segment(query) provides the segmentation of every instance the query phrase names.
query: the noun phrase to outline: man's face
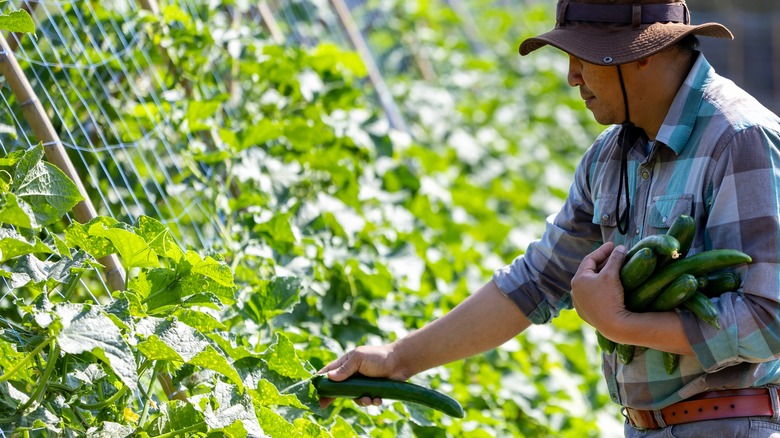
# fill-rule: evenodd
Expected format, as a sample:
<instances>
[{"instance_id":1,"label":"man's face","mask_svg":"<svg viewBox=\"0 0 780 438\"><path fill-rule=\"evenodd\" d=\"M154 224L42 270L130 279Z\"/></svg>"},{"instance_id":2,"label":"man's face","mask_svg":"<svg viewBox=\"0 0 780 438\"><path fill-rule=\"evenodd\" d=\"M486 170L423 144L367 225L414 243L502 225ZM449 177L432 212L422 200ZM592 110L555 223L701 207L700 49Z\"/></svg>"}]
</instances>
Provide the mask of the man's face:
<instances>
[{"instance_id":1,"label":"man's face","mask_svg":"<svg viewBox=\"0 0 780 438\"><path fill-rule=\"evenodd\" d=\"M617 68L613 66L603 66L592 64L569 55L569 61L568 82L571 87L579 87L581 96L585 102L586 106L593 114L596 121L604 125L619 124L625 121L625 112L622 92L619 82Z\"/></svg>"}]
</instances>

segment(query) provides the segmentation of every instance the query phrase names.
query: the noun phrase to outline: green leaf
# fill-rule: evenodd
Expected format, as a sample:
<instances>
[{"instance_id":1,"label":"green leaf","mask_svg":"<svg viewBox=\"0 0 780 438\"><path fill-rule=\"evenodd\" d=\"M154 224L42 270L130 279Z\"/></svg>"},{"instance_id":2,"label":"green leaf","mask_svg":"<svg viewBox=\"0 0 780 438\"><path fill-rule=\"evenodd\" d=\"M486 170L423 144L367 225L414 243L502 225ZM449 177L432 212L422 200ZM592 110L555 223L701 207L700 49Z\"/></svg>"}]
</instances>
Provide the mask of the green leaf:
<instances>
[{"instance_id":1,"label":"green leaf","mask_svg":"<svg viewBox=\"0 0 780 438\"><path fill-rule=\"evenodd\" d=\"M223 102L211 100L213 101L189 101L186 116L186 118L190 132L193 132L210 129L212 123L208 123L208 119L212 118L222 106Z\"/></svg>"},{"instance_id":2,"label":"green leaf","mask_svg":"<svg viewBox=\"0 0 780 438\"><path fill-rule=\"evenodd\" d=\"M182 297L180 279L175 270L164 268L158 268L145 272L139 272L137 276L130 279L129 287L138 293L146 307L149 314L158 314L166 311L175 306L181 305Z\"/></svg>"},{"instance_id":3,"label":"green leaf","mask_svg":"<svg viewBox=\"0 0 780 438\"><path fill-rule=\"evenodd\" d=\"M23 177L14 185L13 192L20 198L29 204L35 216L36 222L42 226L49 225L59 220L83 199L76 186L60 169L47 162L38 162L25 173L17 176ZM19 164L20 166L28 164L26 157Z\"/></svg>"},{"instance_id":4,"label":"green leaf","mask_svg":"<svg viewBox=\"0 0 780 438\"><path fill-rule=\"evenodd\" d=\"M138 350L149 360L158 360L180 362L184 362L180 354L179 354L172 348L158 337L153 335L138 343L137 346Z\"/></svg>"},{"instance_id":5,"label":"green leaf","mask_svg":"<svg viewBox=\"0 0 780 438\"><path fill-rule=\"evenodd\" d=\"M312 371L303 365L302 361L298 358L293 343L283 334L278 332L274 334L274 341L260 357L268 364L268 368L282 376L291 378L302 379L307 379L311 377Z\"/></svg>"},{"instance_id":6,"label":"green leaf","mask_svg":"<svg viewBox=\"0 0 780 438\"><path fill-rule=\"evenodd\" d=\"M29 240L24 237L15 230L8 228L0 228L0 262L10 260L24 255L33 254L51 254L55 252L49 246L44 243L36 236Z\"/></svg>"},{"instance_id":7,"label":"green leaf","mask_svg":"<svg viewBox=\"0 0 780 438\"><path fill-rule=\"evenodd\" d=\"M30 15L24 10L16 10L6 14L0 15L0 28L6 31L15 32L31 33L35 32L35 25Z\"/></svg>"},{"instance_id":8,"label":"green leaf","mask_svg":"<svg viewBox=\"0 0 780 438\"><path fill-rule=\"evenodd\" d=\"M257 406L289 406L301 409L307 409L294 394L281 394L278 389L270 382L267 380L261 379L257 381L257 386L256 390L249 390Z\"/></svg>"},{"instance_id":9,"label":"green leaf","mask_svg":"<svg viewBox=\"0 0 780 438\"><path fill-rule=\"evenodd\" d=\"M216 330L227 330L227 326L212 315L199 310L183 309L178 309L174 314L175 317L182 322L202 332L210 332Z\"/></svg>"},{"instance_id":10,"label":"green leaf","mask_svg":"<svg viewBox=\"0 0 780 438\"><path fill-rule=\"evenodd\" d=\"M12 182L11 190L16 192L28 174L32 173L35 167L40 163L44 156L44 150L42 144L38 144L23 153L21 157L14 157L15 163Z\"/></svg>"},{"instance_id":11,"label":"green leaf","mask_svg":"<svg viewBox=\"0 0 780 438\"><path fill-rule=\"evenodd\" d=\"M160 414L155 422L151 423L150 436L157 436L166 433L176 432L186 428L193 433L199 433L204 434L209 430L204 421L204 414L198 411L192 403L186 403L176 400L171 401L160 405Z\"/></svg>"},{"instance_id":12,"label":"green leaf","mask_svg":"<svg viewBox=\"0 0 780 438\"><path fill-rule=\"evenodd\" d=\"M159 256L164 256L172 259L175 261L179 261L185 253L182 250L176 242L168 228L156 219L144 215L138 218L138 233Z\"/></svg>"},{"instance_id":13,"label":"green leaf","mask_svg":"<svg viewBox=\"0 0 780 438\"><path fill-rule=\"evenodd\" d=\"M201 258L198 254L193 251L188 251L185 255L186 259L191 265L190 272L195 275L199 275L219 285L232 290L235 286L232 272L228 266L210 257Z\"/></svg>"},{"instance_id":14,"label":"green leaf","mask_svg":"<svg viewBox=\"0 0 780 438\"><path fill-rule=\"evenodd\" d=\"M39 224L37 223L35 215L30 205L25 202L12 193L6 193L2 200L4 202L0 207L0 223L23 228L38 228Z\"/></svg>"},{"instance_id":15,"label":"green leaf","mask_svg":"<svg viewBox=\"0 0 780 438\"><path fill-rule=\"evenodd\" d=\"M284 251L287 244L292 244L297 242L297 238L292 228L291 213L276 214L267 222L256 224L255 231L264 235L272 246L276 249Z\"/></svg>"},{"instance_id":16,"label":"green leaf","mask_svg":"<svg viewBox=\"0 0 780 438\"><path fill-rule=\"evenodd\" d=\"M191 401L204 415L206 423L213 429L218 430L229 427L238 422L244 429L248 436L261 437L265 435L258 421L252 401L248 394L242 394L237 391L235 386L217 381L211 394L192 396Z\"/></svg>"},{"instance_id":17,"label":"green leaf","mask_svg":"<svg viewBox=\"0 0 780 438\"><path fill-rule=\"evenodd\" d=\"M63 328L57 336L57 341L64 352L74 354L90 352L108 364L120 380L132 390L137 389L138 380L137 369L133 352L112 320L96 307L76 305L66 303L55 306L55 314L59 316Z\"/></svg>"},{"instance_id":18,"label":"green leaf","mask_svg":"<svg viewBox=\"0 0 780 438\"><path fill-rule=\"evenodd\" d=\"M294 426L280 415L265 406L259 405L256 409L259 423L265 433L272 437L287 437L291 438L296 437L303 437ZM334 435L340 437L342 435Z\"/></svg>"},{"instance_id":19,"label":"green leaf","mask_svg":"<svg viewBox=\"0 0 780 438\"><path fill-rule=\"evenodd\" d=\"M263 146L269 141L277 139L282 135L283 129L278 121L267 119L262 119L251 125L243 134L242 132L241 148L244 149L256 146Z\"/></svg>"},{"instance_id":20,"label":"green leaf","mask_svg":"<svg viewBox=\"0 0 780 438\"><path fill-rule=\"evenodd\" d=\"M12 270L12 279L9 286L13 289L17 289L32 283L38 285L43 283L49 280L49 272L54 262L51 262L39 259L30 255L26 255L18 258Z\"/></svg>"},{"instance_id":21,"label":"green leaf","mask_svg":"<svg viewBox=\"0 0 780 438\"><path fill-rule=\"evenodd\" d=\"M14 344L9 343L6 339L0 338L0 370L7 370L15 366L24 358L25 354L17 351ZM20 381L30 380L36 372L34 365L28 363L28 366L23 367L16 372L13 380ZM3 337L7 336L13 338L19 343L18 335L13 329L7 328L3 330Z\"/></svg>"},{"instance_id":22,"label":"green leaf","mask_svg":"<svg viewBox=\"0 0 780 438\"><path fill-rule=\"evenodd\" d=\"M243 383L239 375L235 369L230 363L223 353L208 345L205 349L193 357L188 363L193 365L198 366L215 371L223 375L229 379L243 392Z\"/></svg>"},{"instance_id":23,"label":"green leaf","mask_svg":"<svg viewBox=\"0 0 780 438\"><path fill-rule=\"evenodd\" d=\"M159 358L168 358L173 350L178 357L176 360L187 363L199 353L205 350L209 343L205 336L193 328L178 321L152 317L148 317L139 321L136 326L136 333L145 342L157 338L143 347L148 348L150 354L160 354ZM166 345L169 349L163 349L161 345Z\"/></svg>"},{"instance_id":24,"label":"green leaf","mask_svg":"<svg viewBox=\"0 0 780 438\"><path fill-rule=\"evenodd\" d=\"M254 292L244 304L244 311L248 313L255 321L261 324L278 315L291 312L294 306L300 301L299 294L301 279L297 277L278 277L271 280L259 280L258 285L254 288Z\"/></svg>"},{"instance_id":25,"label":"green leaf","mask_svg":"<svg viewBox=\"0 0 780 438\"><path fill-rule=\"evenodd\" d=\"M102 237L108 240L113 244L121 258L123 266L127 270L137 267L159 267L159 261L156 253L146 242L142 237L132 232L119 227L105 228L102 223L97 223L89 227L88 232L90 236Z\"/></svg>"},{"instance_id":26,"label":"green leaf","mask_svg":"<svg viewBox=\"0 0 780 438\"><path fill-rule=\"evenodd\" d=\"M84 225L74 221L65 231L66 242L69 246L81 248L97 259L116 252L116 249L113 244L109 239L97 236L92 236L89 232L90 228L99 224L99 227L106 229L118 224L117 220L102 215L91 220Z\"/></svg>"}]
</instances>

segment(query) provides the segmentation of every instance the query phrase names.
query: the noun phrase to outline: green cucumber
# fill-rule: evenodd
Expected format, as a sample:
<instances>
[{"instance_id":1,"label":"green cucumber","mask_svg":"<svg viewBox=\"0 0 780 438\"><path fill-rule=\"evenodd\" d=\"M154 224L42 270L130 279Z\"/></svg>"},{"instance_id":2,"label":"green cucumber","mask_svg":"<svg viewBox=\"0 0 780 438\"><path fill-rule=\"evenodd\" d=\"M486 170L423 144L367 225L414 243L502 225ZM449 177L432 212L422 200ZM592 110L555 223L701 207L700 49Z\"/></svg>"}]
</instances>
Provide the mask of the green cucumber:
<instances>
[{"instance_id":1,"label":"green cucumber","mask_svg":"<svg viewBox=\"0 0 780 438\"><path fill-rule=\"evenodd\" d=\"M718 322L718 310L714 303L706 296L702 292L697 292L690 298L681 304L682 306L689 310L701 320L710 324L717 329L720 329Z\"/></svg>"},{"instance_id":2,"label":"green cucumber","mask_svg":"<svg viewBox=\"0 0 780 438\"><path fill-rule=\"evenodd\" d=\"M412 402L438 410L453 417L463 418L465 414L461 405L451 397L434 390L408 382L382 378L376 378L361 376L352 376L342 381L334 381L323 375L318 375L313 378L312 382L320 397L333 398L341 397L356 398L365 397L389 399Z\"/></svg>"},{"instance_id":3,"label":"green cucumber","mask_svg":"<svg viewBox=\"0 0 780 438\"><path fill-rule=\"evenodd\" d=\"M673 222L666 234L675 238L678 242L680 246L678 260L686 257L689 251L695 237L696 229L695 221L691 216L685 215L679 215ZM658 266L661 267L666 265L674 260L671 256L660 256L659 259Z\"/></svg>"},{"instance_id":4,"label":"green cucumber","mask_svg":"<svg viewBox=\"0 0 780 438\"><path fill-rule=\"evenodd\" d=\"M621 363L625 365L629 364L633 360L634 354L634 346L629 344L616 344L616 351L619 359Z\"/></svg>"},{"instance_id":5,"label":"green cucumber","mask_svg":"<svg viewBox=\"0 0 780 438\"><path fill-rule=\"evenodd\" d=\"M752 262L751 257L741 251L732 249L715 249L696 254L674 262L656 272L635 290L625 296L626 308L631 311L643 311L663 290L667 286L682 274L700 275L714 271L742 264Z\"/></svg>"},{"instance_id":6,"label":"green cucumber","mask_svg":"<svg viewBox=\"0 0 780 438\"><path fill-rule=\"evenodd\" d=\"M657 256L667 256L673 259L677 259L679 257L680 245L679 241L673 236L666 234L660 234L656 235L648 236L642 239L633 246L626 255L627 260L631 258L639 251L644 248L650 248L655 252Z\"/></svg>"},{"instance_id":7,"label":"green cucumber","mask_svg":"<svg viewBox=\"0 0 780 438\"><path fill-rule=\"evenodd\" d=\"M620 279L625 292L636 288L650 276L655 269L656 265L657 257L652 249L647 247L639 250L630 258L626 258L624 263L620 270Z\"/></svg>"},{"instance_id":8,"label":"green cucumber","mask_svg":"<svg viewBox=\"0 0 780 438\"><path fill-rule=\"evenodd\" d=\"M663 352L663 361L666 372L670 375L674 372L677 367L679 363L680 358L678 354L667 352Z\"/></svg>"},{"instance_id":9,"label":"green cucumber","mask_svg":"<svg viewBox=\"0 0 780 438\"><path fill-rule=\"evenodd\" d=\"M699 284L696 278L690 274L682 274L670 284L647 306L646 311L652 311L656 312L673 310L687 300L698 290Z\"/></svg>"},{"instance_id":10,"label":"green cucumber","mask_svg":"<svg viewBox=\"0 0 780 438\"><path fill-rule=\"evenodd\" d=\"M607 354L612 354L615 350L616 346L615 342L603 336L600 332L596 331L596 334L599 347Z\"/></svg>"},{"instance_id":11,"label":"green cucumber","mask_svg":"<svg viewBox=\"0 0 780 438\"><path fill-rule=\"evenodd\" d=\"M727 292L737 291L741 285L741 276L736 272L724 271L707 275L707 284L700 286L700 291L709 298L715 297Z\"/></svg>"}]
</instances>

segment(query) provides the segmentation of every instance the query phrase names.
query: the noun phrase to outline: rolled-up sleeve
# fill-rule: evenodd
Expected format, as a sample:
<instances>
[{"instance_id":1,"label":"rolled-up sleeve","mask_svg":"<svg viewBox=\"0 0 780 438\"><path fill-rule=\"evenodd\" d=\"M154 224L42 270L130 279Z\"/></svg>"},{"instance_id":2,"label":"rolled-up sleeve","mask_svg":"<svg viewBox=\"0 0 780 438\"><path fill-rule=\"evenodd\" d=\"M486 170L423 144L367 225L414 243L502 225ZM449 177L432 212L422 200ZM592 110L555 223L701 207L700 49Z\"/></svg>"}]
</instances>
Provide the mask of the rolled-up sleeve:
<instances>
[{"instance_id":1,"label":"rolled-up sleeve","mask_svg":"<svg viewBox=\"0 0 780 438\"><path fill-rule=\"evenodd\" d=\"M590 194L589 174L592 170L590 163L595 152L593 146L585 155L575 173L575 177L567 199L559 213L548 218L545 232L541 239L530 244L525 253L514 259L512 263L495 271L493 278L499 289L519 307L532 323L539 324L548 322L564 309L571 308L570 286L571 280L582 259L602 243L602 237L599 225L593 223L593 205Z\"/></svg>"}]
</instances>

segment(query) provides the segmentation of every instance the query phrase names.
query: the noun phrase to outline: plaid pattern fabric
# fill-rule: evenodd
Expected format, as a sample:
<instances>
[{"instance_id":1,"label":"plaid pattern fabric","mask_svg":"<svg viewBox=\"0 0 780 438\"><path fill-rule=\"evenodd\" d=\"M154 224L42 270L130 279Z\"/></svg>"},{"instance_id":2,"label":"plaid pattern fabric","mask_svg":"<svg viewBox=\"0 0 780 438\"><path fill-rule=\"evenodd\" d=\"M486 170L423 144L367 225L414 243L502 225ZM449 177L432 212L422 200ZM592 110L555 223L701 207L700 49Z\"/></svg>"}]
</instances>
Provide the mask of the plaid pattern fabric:
<instances>
[{"instance_id":1,"label":"plaid pattern fabric","mask_svg":"<svg viewBox=\"0 0 780 438\"><path fill-rule=\"evenodd\" d=\"M571 308L570 281L583 257L608 240L629 247L645 236L666 232L676 217L684 213L695 218L698 230L690 254L717 248L736 248L752 256L753 264L740 268L744 284L740 293L728 293L714 300L720 312L720 331L702 322L686 310L678 310L696 356L682 357L677 371L669 376L664 369L661 352L639 348L629 366L619 363L615 354L603 356L603 370L612 401L638 409L658 409L706 390L761 385L780 382L780 119L730 81L717 75L701 53L677 95L649 154L647 140L640 139L629 152L628 163L631 206L628 234L618 234L615 213L619 178L620 152L616 144L620 126L607 128L584 155L563 210L548 219L545 234L512 263L494 272L495 284L536 324L548 322L563 309Z\"/></svg>"}]
</instances>

